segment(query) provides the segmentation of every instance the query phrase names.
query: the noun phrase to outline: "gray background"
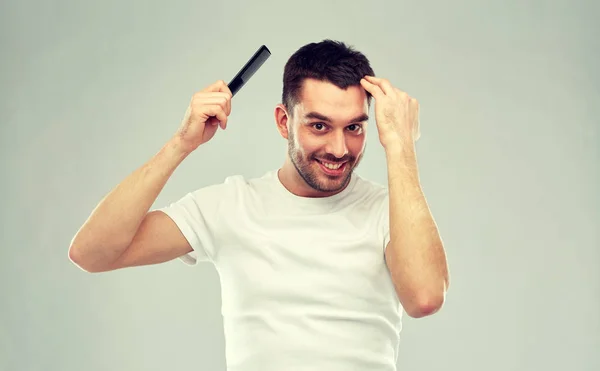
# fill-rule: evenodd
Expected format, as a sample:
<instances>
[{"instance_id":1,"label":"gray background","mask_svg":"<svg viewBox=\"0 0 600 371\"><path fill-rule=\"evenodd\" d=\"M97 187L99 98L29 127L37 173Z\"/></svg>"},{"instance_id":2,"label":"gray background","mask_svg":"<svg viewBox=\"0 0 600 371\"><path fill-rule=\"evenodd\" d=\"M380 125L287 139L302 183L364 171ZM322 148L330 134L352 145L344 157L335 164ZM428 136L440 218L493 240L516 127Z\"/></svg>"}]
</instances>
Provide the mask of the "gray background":
<instances>
[{"instance_id":1,"label":"gray background","mask_svg":"<svg viewBox=\"0 0 600 371\"><path fill-rule=\"evenodd\" d=\"M235 99L228 129L189 157L175 173L153 207L162 206L199 187L219 182L229 175L258 176L282 164L287 145L274 128L273 109L280 100L283 66L288 57L303 44L328 38L345 41L368 55L377 73L420 100L422 133L418 151L423 186L445 242L451 269L451 288L442 312L420 320L405 318L399 361L400 370L600 370L599 130L600 36L598 1L495 1L383 1L361 2L323 1L173 1L161 6L142 1L10 1L0 4L0 86L1 232L0 243L0 370L223 370L225 365L218 275L209 264L188 268L179 261L95 275L85 273L69 262L66 251L72 237L100 199L124 177L148 160L176 130L193 93L220 78L228 82L259 45L266 44L274 54ZM385 184L385 159L373 123L360 175Z\"/></svg>"}]
</instances>

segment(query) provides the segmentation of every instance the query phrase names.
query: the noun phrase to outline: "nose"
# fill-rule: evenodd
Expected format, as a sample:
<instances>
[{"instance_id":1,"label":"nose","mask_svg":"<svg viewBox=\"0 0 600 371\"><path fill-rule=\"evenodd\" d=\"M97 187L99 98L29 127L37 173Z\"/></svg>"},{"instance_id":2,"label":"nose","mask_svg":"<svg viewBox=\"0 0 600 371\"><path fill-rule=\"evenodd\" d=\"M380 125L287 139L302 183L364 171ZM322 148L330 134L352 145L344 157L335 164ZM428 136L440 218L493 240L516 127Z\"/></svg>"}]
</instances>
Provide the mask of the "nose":
<instances>
[{"instance_id":1,"label":"nose","mask_svg":"<svg viewBox=\"0 0 600 371\"><path fill-rule=\"evenodd\" d=\"M346 143L346 139L344 133L333 132L330 138L329 137L327 152L333 155L337 158L341 158L348 154L348 149Z\"/></svg>"}]
</instances>

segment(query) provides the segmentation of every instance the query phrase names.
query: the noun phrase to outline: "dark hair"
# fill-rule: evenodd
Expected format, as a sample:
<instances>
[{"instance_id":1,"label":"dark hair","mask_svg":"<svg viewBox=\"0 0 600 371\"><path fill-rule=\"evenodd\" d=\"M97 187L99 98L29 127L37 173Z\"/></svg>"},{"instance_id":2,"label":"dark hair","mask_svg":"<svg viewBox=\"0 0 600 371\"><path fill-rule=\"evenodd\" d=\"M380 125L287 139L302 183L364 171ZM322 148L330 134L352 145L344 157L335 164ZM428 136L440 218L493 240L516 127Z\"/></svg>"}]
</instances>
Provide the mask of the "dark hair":
<instances>
[{"instance_id":1,"label":"dark hair","mask_svg":"<svg viewBox=\"0 0 600 371\"><path fill-rule=\"evenodd\" d=\"M342 42L327 39L317 43L310 43L297 50L289 59L284 67L282 102L290 115L293 115L293 107L300 102L300 93L305 79L311 78L332 83L341 89L345 89L350 86L360 86L360 80L366 75L375 75L366 56ZM367 100L370 107L371 94L367 92Z\"/></svg>"}]
</instances>

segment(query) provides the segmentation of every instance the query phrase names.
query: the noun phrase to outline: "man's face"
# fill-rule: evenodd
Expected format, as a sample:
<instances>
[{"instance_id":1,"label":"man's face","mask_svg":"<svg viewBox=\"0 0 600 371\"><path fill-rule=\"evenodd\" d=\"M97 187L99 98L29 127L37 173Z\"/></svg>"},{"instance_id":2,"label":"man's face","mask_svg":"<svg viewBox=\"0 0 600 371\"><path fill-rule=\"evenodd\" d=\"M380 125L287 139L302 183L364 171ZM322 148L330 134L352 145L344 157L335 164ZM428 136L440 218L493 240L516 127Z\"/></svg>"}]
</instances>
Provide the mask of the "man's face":
<instances>
[{"instance_id":1,"label":"man's face","mask_svg":"<svg viewBox=\"0 0 600 371\"><path fill-rule=\"evenodd\" d=\"M315 190L326 194L340 192L348 183L353 171L358 165L364 152L366 141L366 129L368 117L368 109L366 91L360 86L354 86L343 90L330 83L307 78L304 83L300 102L295 106L293 118L288 123L288 153L291 161L304 181Z\"/></svg>"}]
</instances>

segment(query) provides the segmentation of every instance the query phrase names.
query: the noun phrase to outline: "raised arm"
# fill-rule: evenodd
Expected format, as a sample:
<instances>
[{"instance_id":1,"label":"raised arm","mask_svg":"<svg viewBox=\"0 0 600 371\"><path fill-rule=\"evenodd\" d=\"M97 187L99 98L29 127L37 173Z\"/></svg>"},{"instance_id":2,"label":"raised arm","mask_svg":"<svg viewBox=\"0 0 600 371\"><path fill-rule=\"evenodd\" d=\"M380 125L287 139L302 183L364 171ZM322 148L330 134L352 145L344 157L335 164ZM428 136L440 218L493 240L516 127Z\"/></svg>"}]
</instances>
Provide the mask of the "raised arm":
<instances>
[{"instance_id":1,"label":"raised arm","mask_svg":"<svg viewBox=\"0 0 600 371\"><path fill-rule=\"evenodd\" d=\"M219 127L226 129L227 119L231 112L231 92L224 81L218 81L202 91L194 94L180 126L175 135L150 160L127 177L103 198L73 238L69 248L69 259L87 272L102 272L125 267L161 263L178 257L191 251L191 247L174 222L165 214L159 211L148 212L150 208L174 171L184 159L200 145L211 139Z\"/></svg>"}]
</instances>

